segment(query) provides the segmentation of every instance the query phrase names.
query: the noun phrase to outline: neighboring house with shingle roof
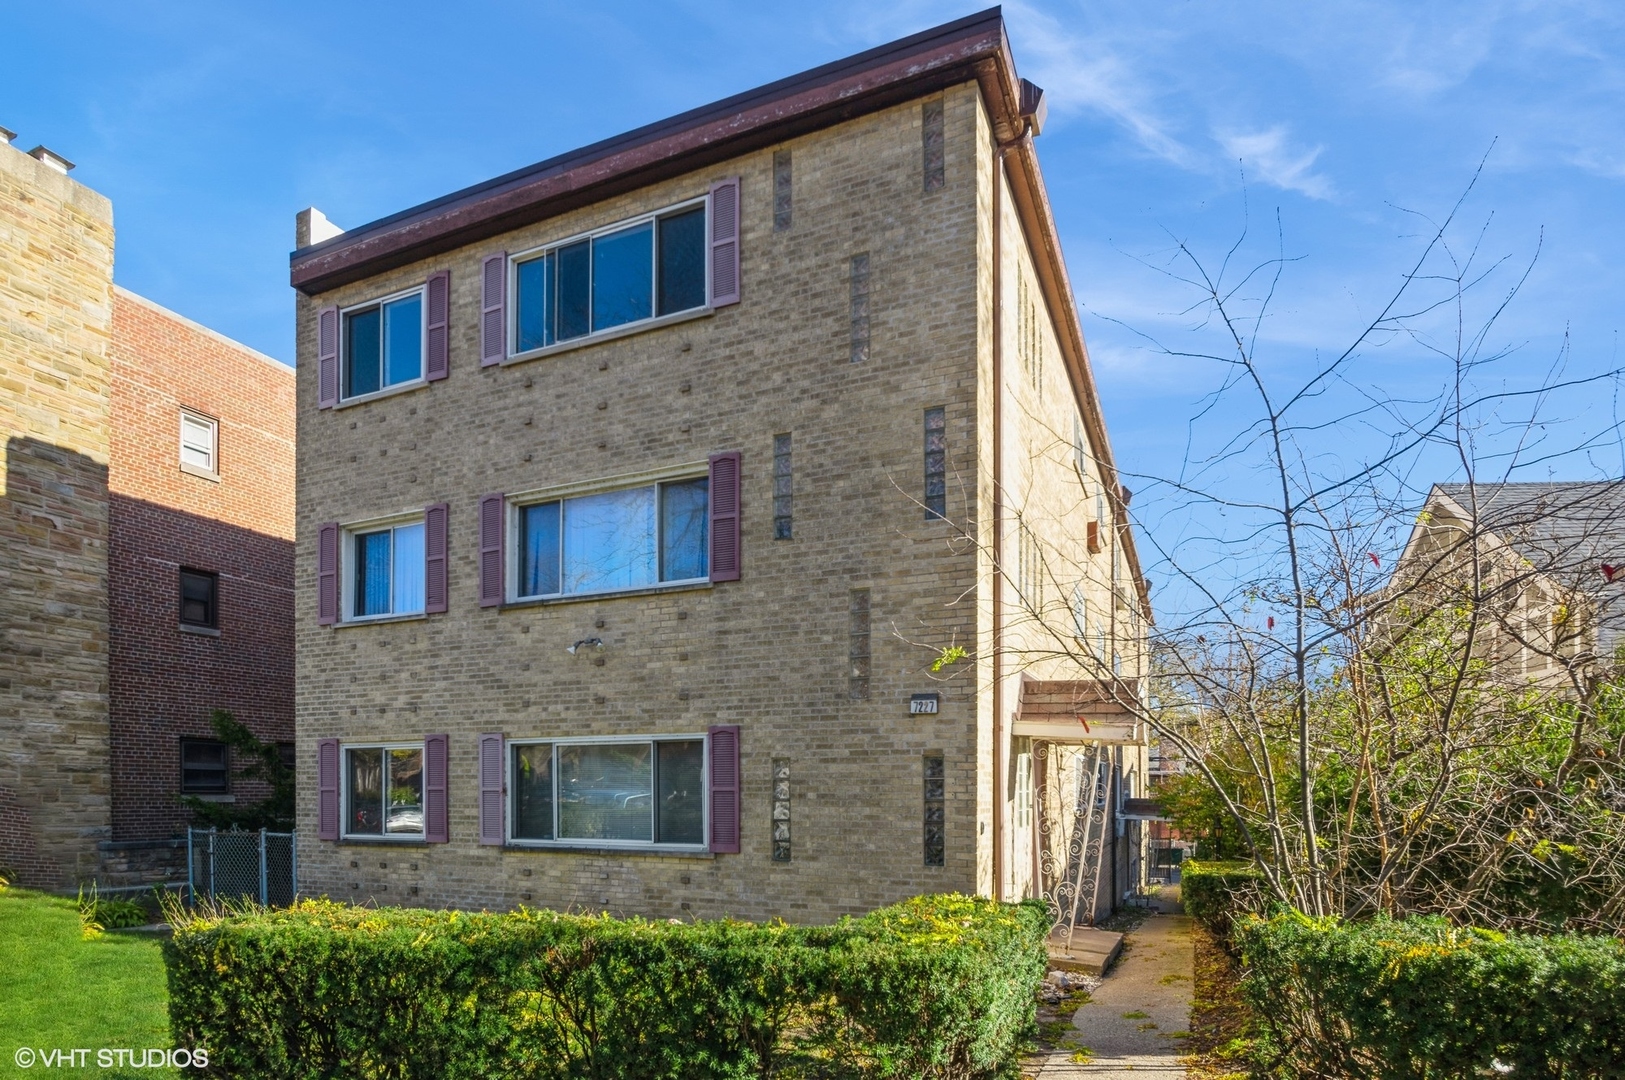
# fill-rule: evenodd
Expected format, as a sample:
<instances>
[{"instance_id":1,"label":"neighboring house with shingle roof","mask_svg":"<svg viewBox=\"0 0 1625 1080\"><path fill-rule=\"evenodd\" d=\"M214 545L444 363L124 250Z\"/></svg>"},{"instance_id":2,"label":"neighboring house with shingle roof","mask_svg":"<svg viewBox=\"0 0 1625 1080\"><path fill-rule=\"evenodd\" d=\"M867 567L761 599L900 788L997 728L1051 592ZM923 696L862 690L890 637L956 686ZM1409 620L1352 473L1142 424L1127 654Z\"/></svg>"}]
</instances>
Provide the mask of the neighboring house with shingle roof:
<instances>
[{"instance_id":1,"label":"neighboring house with shingle roof","mask_svg":"<svg viewBox=\"0 0 1625 1080\"><path fill-rule=\"evenodd\" d=\"M1402 603L1405 592L1443 602L1442 587L1459 600L1470 600L1480 616L1476 633L1483 643L1481 655L1493 657L1502 675L1556 685L1594 671L1617 654L1625 634L1625 480L1590 482L1522 482L1434 485L1417 520L1388 590L1388 603Z\"/></svg>"}]
</instances>

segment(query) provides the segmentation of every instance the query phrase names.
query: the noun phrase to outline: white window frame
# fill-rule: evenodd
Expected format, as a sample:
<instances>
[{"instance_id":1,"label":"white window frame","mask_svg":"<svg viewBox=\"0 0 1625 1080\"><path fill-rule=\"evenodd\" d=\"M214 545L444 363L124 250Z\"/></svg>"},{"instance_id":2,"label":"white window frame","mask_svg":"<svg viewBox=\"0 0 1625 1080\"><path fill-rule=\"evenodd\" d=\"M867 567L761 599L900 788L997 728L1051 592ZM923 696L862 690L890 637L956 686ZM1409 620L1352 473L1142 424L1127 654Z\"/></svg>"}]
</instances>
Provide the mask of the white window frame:
<instances>
[{"instance_id":1,"label":"white window frame","mask_svg":"<svg viewBox=\"0 0 1625 1080\"><path fill-rule=\"evenodd\" d=\"M508 255L505 270L506 361L526 360L713 313L713 286L709 253L712 217L711 196L707 193L589 230L580 232ZM696 307L663 315L653 314L649 317L525 351L518 351L518 321L519 315L518 266L575 243L620 231L646 222L657 223L659 219L696 206L704 206L705 249L702 256L705 283L703 303ZM651 246L651 284L658 290L659 252L658 227L656 223L654 241ZM588 310L592 305L591 279L589 274ZM657 292L652 302L658 307Z\"/></svg>"},{"instance_id":2,"label":"white window frame","mask_svg":"<svg viewBox=\"0 0 1625 1080\"><path fill-rule=\"evenodd\" d=\"M395 529L401 526L421 523L426 525L426 515L422 508L398 514L340 526L340 546L338 571L340 575L339 590L340 605L339 624L359 624L416 619L426 617L426 611L399 613L393 611L383 614L360 616L354 615L355 565L355 536ZM391 562L392 608L393 597L394 542L392 537Z\"/></svg>"},{"instance_id":3,"label":"white window frame","mask_svg":"<svg viewBox=\"0 0 1625 1080\"><path fill-rule=\"evenodd\" d=\"M525 508L553 501L563 503L571 498L619 492L668 483L709 478L710 462L697 462L649 472L509 495L505 507L505 603L546 603L708 586L710 551L706 551L708 572L706 576L586 592L569 592L531 596L520 594L522 561L522 515ZM655 555L658 564L662 538L659 502L657 497ZM711 494L708 488L708 516Z\"/></svg>"},{"instance_id":4,"label":"white window frame","mask_svg":"<svg viewBox=\"0 0 1625 1080\"><path fill-rule=\"evenodd\" d=\"M219 481L219 420L197 410L182 406L179 412L178 452L180 471L214 481ZM208 450L210 465L207 469L187 462L186 453L190 446L186 433L188 420L206 426L210 434L210 444Z\"/></svg>"},{"instance_id":5,"label":"white window frame","mask_svg":"<svg viewBox=\"0 0 1625 1080\"><path fill-rule=\"evenodd\" d=\"M708 733L679 733L656 735L544 737L509 739L504 741L504 837L506 845L516 847L590 849L610 849L661 852L708 852L711 833L710 779L711 773L711 747ZM702 746L701 781L702 815L701 842L694 844L679 844L625 840L556 838L559 828L558 793L559 775L556 750L552 771L554 840L514 839L514 807L518 790L513 773L513 747L528 745L550 745L554 746L656 743L665 742L699 741ZM656 822L655 800L651 791L651 827Z\"/></svg>"},{"instance_id":6,"label":"white window frame","mask_svg":"<svg viewBox=\"0 0 1625 1080\"><path fill-rule=\"evenodd\" d=\"M385 742L359 741L351 743L340 741L340 795L341 839L349 841L408 843L426 843L426 804L424 824L417 833L387 832L388 796L388 751L417 749L421 753L424 771L422 797L427 804L426 745L425 741ZM352 833L348 830L350 802L350 771L347 757L352 750L384 750L383 760L382 795L383 831L377 834L365 833Z\"/></svg>"},{"instance_id":7,"label":"white window frame","mask_svg":"<svg viewBox=\"0 0 1625 1080\"><path fill-rule=\"evenodd\" d=\"M340 308L338 332L338 377L340 394L337 404L341 406L369 401L426 385L428 319L427 284L420 284L396 292ZM359 395L346 395L347 351L347 320L352 313L375 307L380 308L380 321L381 379L387 364L387 353L385 349L382 306L414 296L420 297L420 343L419 374L417 378L385 386L381 386L379 390Z\"/></svg>"}]
</instances>

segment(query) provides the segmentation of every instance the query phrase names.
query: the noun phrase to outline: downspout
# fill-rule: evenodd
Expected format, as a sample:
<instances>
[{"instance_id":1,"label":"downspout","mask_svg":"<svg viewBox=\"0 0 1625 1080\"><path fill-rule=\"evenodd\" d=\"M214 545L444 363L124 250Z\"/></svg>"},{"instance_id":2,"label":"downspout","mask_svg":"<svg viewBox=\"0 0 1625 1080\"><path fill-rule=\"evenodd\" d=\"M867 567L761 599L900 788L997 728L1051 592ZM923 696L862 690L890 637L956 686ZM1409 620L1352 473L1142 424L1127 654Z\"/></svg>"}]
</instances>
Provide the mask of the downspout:
<instances>
[{"instance_id":1,"label":"downspout","mask_svg":"<svg viewBox=\"0 0 1625 1080\"><path fill-rule=\"evenodd\" d=\"M992 368L993 488L992 493L993 547L996 562L992 585L993 687L992 685L994 794L993 843L994 899L1000 901L1006 900L1005 849L1006 836L1005 811L1006 746L1002 668L1003 545L1002 374L1002 214L1005 153L1029 136L1030 121L1025 120L1020 134L1007 141L998 141L996 132L992 200Z\"/></svg>"},{"instance_id":2,"label":"downspout","mask_svg":"<svg viewBox=\"0 0 1625 1080\"><path fill-rule=\"evenodd\" d=\"M1004 901L1004 807L1002 649L1003 555L1002 444L1002 199L1004 147L995 136L992 203L992 340L991 361L993 390L992 413L992 516L994 563L991 630L992 638L993 788L993 896L996 901Z\"/></svg>"}]
</instances>

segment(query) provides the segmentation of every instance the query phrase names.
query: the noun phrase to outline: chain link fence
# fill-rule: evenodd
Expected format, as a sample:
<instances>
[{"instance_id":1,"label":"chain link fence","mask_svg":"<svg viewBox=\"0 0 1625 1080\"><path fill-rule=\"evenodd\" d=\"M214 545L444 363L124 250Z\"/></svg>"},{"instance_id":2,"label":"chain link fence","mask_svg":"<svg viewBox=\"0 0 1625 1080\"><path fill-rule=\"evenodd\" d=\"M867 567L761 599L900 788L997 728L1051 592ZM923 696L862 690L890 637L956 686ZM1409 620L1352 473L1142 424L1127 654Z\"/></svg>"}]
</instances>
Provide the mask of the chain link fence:
<instances>
[{"instance_id":1,"label":"chain link fence","mask_svg":"<svg viewBox=\"0 0 1625 1080\"><path fill-rule=\"evenodd\" d=\"M231 900L251 900L265 906L285 906L291 904L296 894L295 832L277 833L265 831L219 831L215 829L189 829L188 834L189 899L194 903L200 898Z\"/></svg>"}]
</instances>

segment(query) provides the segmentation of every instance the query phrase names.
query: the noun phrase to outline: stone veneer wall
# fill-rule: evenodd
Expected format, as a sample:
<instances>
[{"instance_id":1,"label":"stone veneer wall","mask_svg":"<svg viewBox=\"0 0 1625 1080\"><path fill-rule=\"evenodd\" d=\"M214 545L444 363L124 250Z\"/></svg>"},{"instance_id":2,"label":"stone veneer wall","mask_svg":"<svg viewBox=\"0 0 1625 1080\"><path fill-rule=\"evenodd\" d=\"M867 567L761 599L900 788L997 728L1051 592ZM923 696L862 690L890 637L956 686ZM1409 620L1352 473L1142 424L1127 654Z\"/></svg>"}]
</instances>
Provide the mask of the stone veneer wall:
<instances>
[{"instance_id":1,"label":"stone veneer wall","mask_svg":"<svg viewBox=\"0 0 1625 1080\"><path fill-rule=\"evenodd\" d=\"M21 884L59 888L96 872L98 842L109 835L107 543L108 539L109 375L113 225L109 200L13 148L0 145L0 425L4 430L4 487L0 497L0 864Z\"/></svg>"}]
</instances>

